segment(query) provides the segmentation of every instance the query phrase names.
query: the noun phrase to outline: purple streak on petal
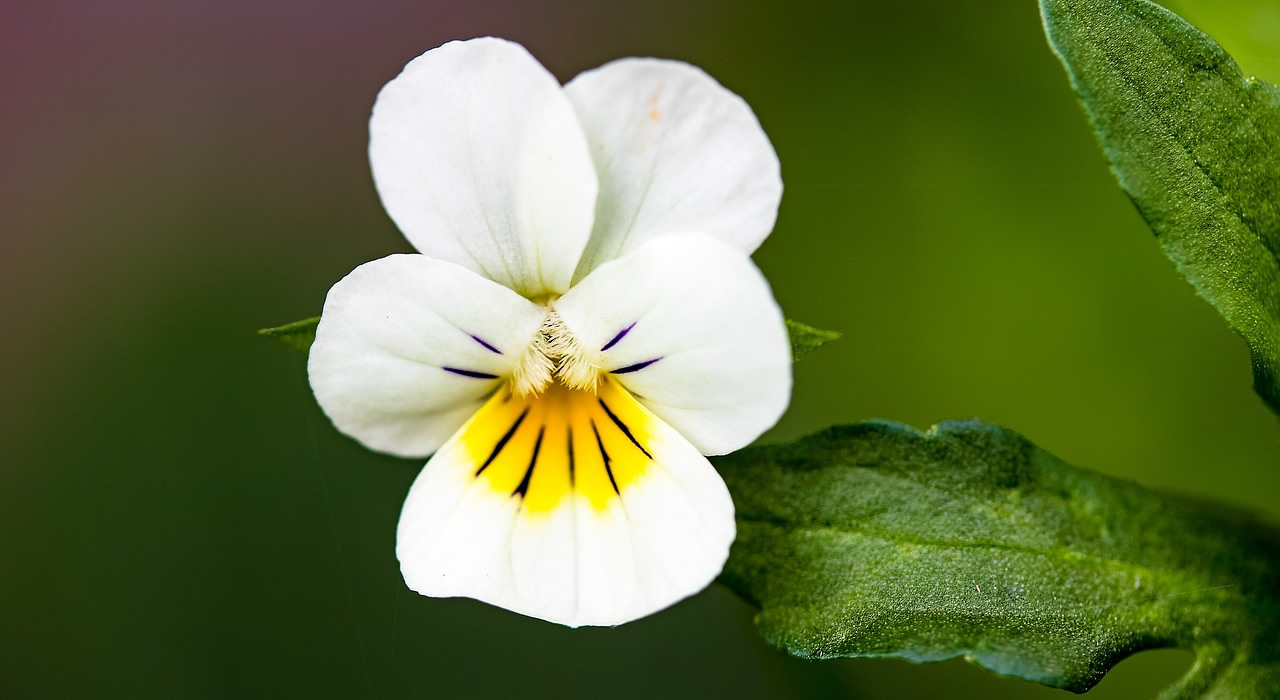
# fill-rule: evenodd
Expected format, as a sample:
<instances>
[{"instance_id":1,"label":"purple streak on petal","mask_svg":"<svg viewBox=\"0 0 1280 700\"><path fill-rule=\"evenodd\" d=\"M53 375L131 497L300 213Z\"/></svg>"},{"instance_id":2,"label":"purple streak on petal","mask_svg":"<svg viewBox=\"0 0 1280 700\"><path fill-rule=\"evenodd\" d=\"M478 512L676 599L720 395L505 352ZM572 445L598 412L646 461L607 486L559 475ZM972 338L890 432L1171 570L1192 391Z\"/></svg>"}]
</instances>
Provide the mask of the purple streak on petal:
<instances>
[{"instance_id":1,"label":"purple streak on petal","mask_svg":"<svg viewBox=\"0 0 1280 700\"><path fill-rule=\"evenodd\" d=\"M466 377L480 379L498 379L497 375L475 371L450 367L445 366L440 368L444 370L444 371Z\"/></svg>"},{"instance_id":2,"label":"purple streak on petal","mask_svg":"<svg viewBox=\"0 0 1280 700\"><path fill-rule=\"evenodd\" d=\"M635 372L643 369L657 362L663 358L659 357L630 365L610 371L611 374L625 374Z\"/></svg>"},{"instance_id":3,"label":"purple streak on petal","mask_svg":"<svg viewBox=\"0 0 1280 700\"><path fill-rule=\"evenodd\" d=\"M637 323L633 322L616 335L607 343L601 348L602 352L608 350L622 340Z\"/></svg>"},{"instance_id":4,"label":"purple streak on petal","mask_svg":"<svg viewBox=\"0 0 1280 700\"><path fill-rule=\"evenodd\" d=\"M503 354L500 350L495 347L481 338L471 333L470 337L475 341L488 350L494 353L499 355Z\"/></svg>"}]
</instances>

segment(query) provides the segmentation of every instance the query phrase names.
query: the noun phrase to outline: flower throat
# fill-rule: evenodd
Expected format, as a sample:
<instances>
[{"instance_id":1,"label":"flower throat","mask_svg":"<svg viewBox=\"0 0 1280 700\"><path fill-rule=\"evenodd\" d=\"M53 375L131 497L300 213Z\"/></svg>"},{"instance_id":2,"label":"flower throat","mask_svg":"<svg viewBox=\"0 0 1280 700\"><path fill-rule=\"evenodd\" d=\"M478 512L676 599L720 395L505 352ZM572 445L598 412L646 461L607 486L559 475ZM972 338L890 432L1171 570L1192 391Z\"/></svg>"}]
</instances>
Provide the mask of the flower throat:
<instances>
[{"instance_id":1,"label":"flower throat","mask_svg":"<svg viewBox=\"0 0 1280 700\"><path fill-rule=\"evenodd\" d=\"M513 392L521 396L538 394L554 381L572 389L596 392L599 370L587 357L580 343L555 310L550 309L542 324L527 347L513 373Z\"/></svg>"}]
</instances>

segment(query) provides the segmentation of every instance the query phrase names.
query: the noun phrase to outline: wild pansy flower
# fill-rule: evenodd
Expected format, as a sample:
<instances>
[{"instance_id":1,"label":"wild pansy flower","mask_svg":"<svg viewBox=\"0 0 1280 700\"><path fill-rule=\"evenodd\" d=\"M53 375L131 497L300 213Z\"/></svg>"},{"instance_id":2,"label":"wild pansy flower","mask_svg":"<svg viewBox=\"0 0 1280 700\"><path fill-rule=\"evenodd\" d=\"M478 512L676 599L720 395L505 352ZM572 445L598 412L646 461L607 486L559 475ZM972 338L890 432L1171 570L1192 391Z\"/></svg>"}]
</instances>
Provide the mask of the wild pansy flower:
<instances>
[{"instance_id":1,"label":"wild pansy flower","mask_svg":"<svg viewBox=\"0 0 1280 700\"><path fill-rule=\"evenodd\" d=\"M538 618L573 626L618 624L655 612L705 587L720 572L735 534L732 502L723 482L705 457L744 447L776 422L788 403L791 382L789 345L782 314L749 255L773 229L782 188L776 154L747 104L695 67L661 59L622 59L580 75L563 87L521 45L486 38L446 44L415 59L378 94L371 120L370 156L375 184L388 213L421 254L394 255L359 266L330 290L310 353L309 376L317 400L338 429L374 450L408 457L432 455L410 489L398 526L396 552L407 585L425 596L468 596Z\"/></svg>"}]
</instances>

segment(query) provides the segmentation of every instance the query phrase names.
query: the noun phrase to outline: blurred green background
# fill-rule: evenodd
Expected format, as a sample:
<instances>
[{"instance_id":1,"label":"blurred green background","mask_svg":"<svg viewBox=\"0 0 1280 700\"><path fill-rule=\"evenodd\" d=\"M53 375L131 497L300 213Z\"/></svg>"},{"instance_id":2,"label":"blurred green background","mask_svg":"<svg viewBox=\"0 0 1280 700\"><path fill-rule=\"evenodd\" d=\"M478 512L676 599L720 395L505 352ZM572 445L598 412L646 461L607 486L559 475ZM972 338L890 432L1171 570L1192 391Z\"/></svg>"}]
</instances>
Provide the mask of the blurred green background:
<instances>
[{"instance_id":1,"label":"blurred green background","mask_svg":"<svg viewBox=\"0 0 1280 700\"><path fill-rule=\"evenodd\" d=\"M846 335L798 364L792 409L767 439L789 439L835 423L882 417L924 427L940 419L976 417L1013 428L1075 465L1280 515L1280 425L1251 391L1246 347L1178 275L1112 178L1061 69L1044 42L1035 0L643 3L190 1L17 2L0 4L0 360L5 368L0 410L0 697L643 697L1066 698L1066 693L989 675L958 660L927 667L887 659L805 663L773 652L753 635L750 609L718 585L666 612L618 629L567 630L468 601L423 599L403 587L392 550L399 505L420 464L372 455L332 430L310 397L302 359L253 335L254 329L317 314L328 287L359 263L408 248L379 206L366 166L366 119L376 91L412 57L450 39L495 34L522 42L563 80L615 57L656 54L701 65L753 106L781 155L786 191L777 230L757 256L789 316ZM1181 0L1172 7L1219 39L1250 73L1280 81L1280 10L1272 0ZM1121 665L1089 697L1148 697L1188 666L1189 654L1151 651Z\"/></svg>"}]
</instances>

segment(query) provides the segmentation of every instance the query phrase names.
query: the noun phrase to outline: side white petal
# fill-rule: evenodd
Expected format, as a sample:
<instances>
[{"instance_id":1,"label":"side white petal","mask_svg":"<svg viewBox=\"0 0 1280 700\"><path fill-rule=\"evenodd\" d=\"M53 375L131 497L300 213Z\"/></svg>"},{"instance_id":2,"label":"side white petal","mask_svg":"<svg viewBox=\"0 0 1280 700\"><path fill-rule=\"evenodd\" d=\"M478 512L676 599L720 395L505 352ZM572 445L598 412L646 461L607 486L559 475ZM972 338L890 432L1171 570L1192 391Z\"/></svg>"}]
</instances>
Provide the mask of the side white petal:
<instances>
[{"instance_id":1,"label":"side white petal","mask_svg":"<svg viewBox=\"0 0 1280 700\"><path fill-rule=\"evenodd\" d=\"M520 398L501 392L429 461L413 485L402 510L397 536L397 554L407 586L423 595L471 597L530 616L571 626L620 624L656 612L706 587L721 570L735 534L732 502L722 480L699 451L612 383L596 394L557 389L558 397ZM607 404L617 421L601 408Z\"/></svg>"},{"instance_id":2,"label":"side white petal","mask_svg":"<svg viewBox=\"0 0 1280 700\"><path fill-rule=\"evenodd\" d=\"M545 311L508 289L459 266L422 255L393 255L359 266L330 289L308 358L309 381L319 404L338 429L372 449L402 456L425 456L433 452L473 414L510 373L539 326Z\"/></svg>"},{"instance_id":3,"label":"side white petal","mask_svg":"<svg viewBox=\"0 0 1280 700\"><path fill-rule=\"evenodd\" d=\"M603 264L556 302L556 311L588 353L590 361L616 378L644 404L706 454L723 454L745 446L778 421L789 401L791 384L791 351L783 317L762 274L742 251L704 235L657 238L624 257Z\"/></svg>"},{"instance_id":4,"label":"side white petal","mask_svg":"<svg viewBox=\"0 0 1280 700\"><path fill-rule=\"evenodd\" d=\"M593 235L577 271L579 279L603 261L622 255L658 235L704 232L749 253L755 250L773 229L782 192L779 159L749 105L695 66L669 60L630 58L615 61L577 76L564 87L585 129L601 182Z\"/></svg>"},{"instance_id":5,"label":"side white petal","mask_svg":"<svg viewBox=\"0 0 1280 700\"><path fill-rule=\"evenodd\" d=\"M500 39L484 38L445 44L414 59L377 96L370 123L370 158L375 184L389 214L418 251L465 266L530 298L567 289L592 227L597 181L582 129L559 83L522 46Z\"/></svg>"}]
</instances>

